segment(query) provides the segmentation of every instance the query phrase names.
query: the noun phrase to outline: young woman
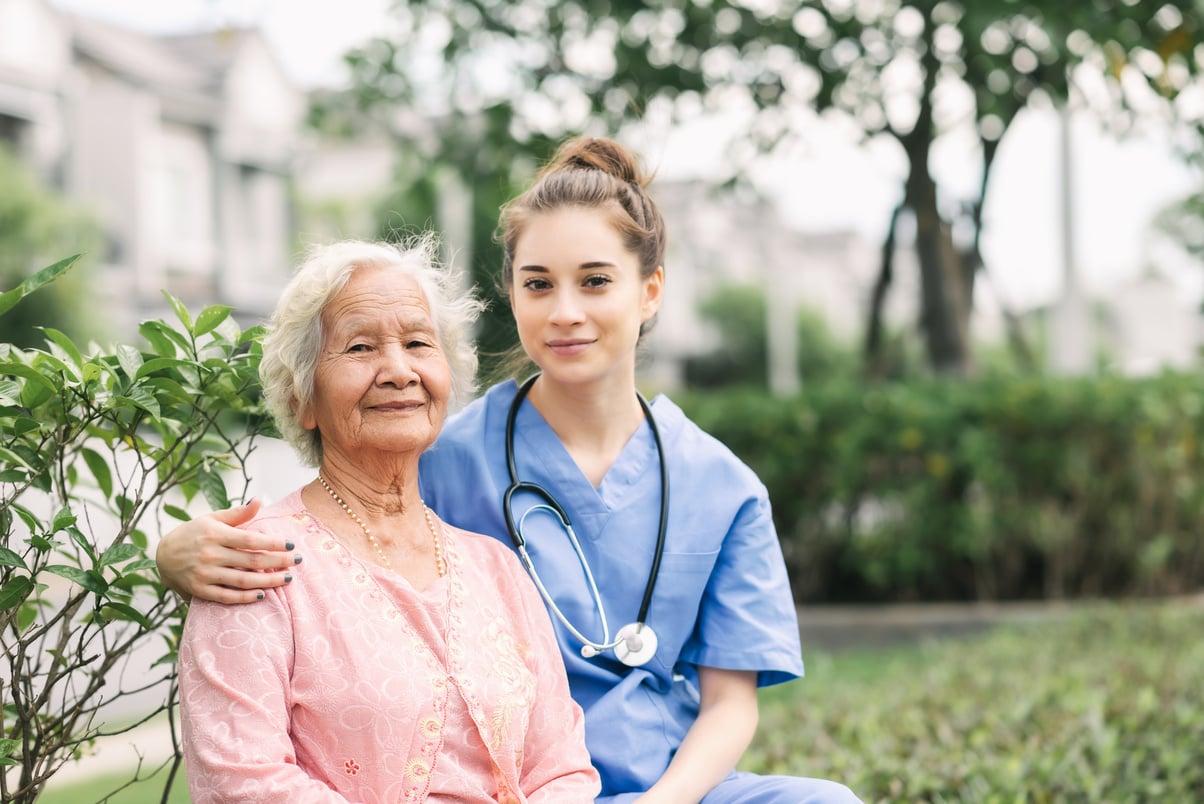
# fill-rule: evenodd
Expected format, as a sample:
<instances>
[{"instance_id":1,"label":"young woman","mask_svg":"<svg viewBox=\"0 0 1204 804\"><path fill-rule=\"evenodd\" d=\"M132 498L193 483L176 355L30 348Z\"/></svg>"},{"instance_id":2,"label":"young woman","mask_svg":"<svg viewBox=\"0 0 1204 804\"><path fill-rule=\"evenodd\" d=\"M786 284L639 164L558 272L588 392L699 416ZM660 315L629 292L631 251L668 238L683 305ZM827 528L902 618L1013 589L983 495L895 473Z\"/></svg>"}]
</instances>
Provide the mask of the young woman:
<instances>
[{"instance_id":1,"label":"young woman","mask_svg":"<svg viewBox=\"0 0 1204 804\"><path fill-rule=\"evenodd\" d=\"M513 543L551 611L573 696L585 711L587 746L602 779L603 802L856 802L845 786L822 780L732 772L757 728L757 687L789 681L803 674L795 611L765 489L749 468L695 425L665 396L647 404L635 387L637 341L658 312L664 289L665 226L634 155L609 139L580 138L564 145L527 191L502 209L503 277L524 351L539 371L522 383L503 381L455 416L420 463L422 497L447 523ZM236 508L183 525L164 539L158 557L165 582L185 593L227 602L250 602L263 589L283 584L282 572L245 572L294 568L294 556L280 545L236 529L246 512Z\"/></svg>"}]
</instances>

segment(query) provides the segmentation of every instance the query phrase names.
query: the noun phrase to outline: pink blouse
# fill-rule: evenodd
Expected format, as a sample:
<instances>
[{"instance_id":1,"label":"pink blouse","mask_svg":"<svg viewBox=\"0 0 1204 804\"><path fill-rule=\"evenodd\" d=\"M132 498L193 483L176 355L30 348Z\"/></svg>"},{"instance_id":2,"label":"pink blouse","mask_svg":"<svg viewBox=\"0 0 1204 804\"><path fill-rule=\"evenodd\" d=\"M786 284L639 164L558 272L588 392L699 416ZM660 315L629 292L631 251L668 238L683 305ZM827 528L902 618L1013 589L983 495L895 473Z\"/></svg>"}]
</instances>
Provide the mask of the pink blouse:
<instances>
[{"instance_id":1,"label":"pink blouse","mask_svg":"<svg viewBox=\"0 0 1204 804\"><path fill-rule=\"evenodd\" d=\"M355 558L303 505L299 491L261 513L250 527L295 542L307 560L290 585L267 591L265 600L251 605L227 606L198 600L191 606L182 637L179 662L184 746L192 802L421 802L593 802L601 787L585 748L582 711L569 695L563 664L545 608L513 554L496 540L440 524L449 574L420 593L400 576Z\"/></svg>"}]
</instances>

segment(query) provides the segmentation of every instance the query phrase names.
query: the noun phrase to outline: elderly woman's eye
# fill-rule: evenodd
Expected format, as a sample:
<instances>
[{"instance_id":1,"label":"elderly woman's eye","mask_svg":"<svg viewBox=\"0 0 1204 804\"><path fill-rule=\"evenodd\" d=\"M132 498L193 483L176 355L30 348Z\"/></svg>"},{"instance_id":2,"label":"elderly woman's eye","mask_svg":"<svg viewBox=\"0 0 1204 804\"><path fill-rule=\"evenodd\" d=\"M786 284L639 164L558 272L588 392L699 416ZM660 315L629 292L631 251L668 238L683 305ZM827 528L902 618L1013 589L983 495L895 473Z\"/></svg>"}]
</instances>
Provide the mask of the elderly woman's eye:
<instances>
[{"instance_id":1,"label":"elderly woman's eye","mask_svg":"<svg viewBox=\"0 0 1204 804\"><path fill-rule=\"evenodd\" d=\"M347 351L352 353L359 352L364 352L369 350L369 346L364 343L353 343L348 347Z\"/></svg>"}]
</instances>

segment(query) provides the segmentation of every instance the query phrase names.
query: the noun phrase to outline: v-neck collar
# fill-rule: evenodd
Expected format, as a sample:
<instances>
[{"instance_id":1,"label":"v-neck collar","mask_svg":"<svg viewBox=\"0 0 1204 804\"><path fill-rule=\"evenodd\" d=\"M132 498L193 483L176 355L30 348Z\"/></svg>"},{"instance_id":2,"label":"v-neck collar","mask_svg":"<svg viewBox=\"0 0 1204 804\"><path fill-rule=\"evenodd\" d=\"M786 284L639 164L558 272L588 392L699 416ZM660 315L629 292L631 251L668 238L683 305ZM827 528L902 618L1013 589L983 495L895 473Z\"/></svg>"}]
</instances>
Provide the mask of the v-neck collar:
<instances>
[{"instance_id":1,"label":"v-neck collar","mask_svg":"<svg viewBox=\"0 0 1204 804\"><path fill-rule=\"evenodd\" d=\"M578 515L603 515L623 506L631 495L654 480L659 483L659 458L650 426L645 420L629 438L597 487L590 483L559 438L535 406L524 399L515 419L515 452L521 478L523 467L537 463L546 472L543 483L559 497L555 490L564 489L565 496L571 495L577 504L589 510L578 510ZM673 406L665 403L665 398L659 395L649 403L667 452L669 448L669 435L674 421ZM512 391L507 398L507 407L517 391L517 384L512 382ZM522 454L526 449L537 461L523 460Z\"/></svg>"}]
</instances>

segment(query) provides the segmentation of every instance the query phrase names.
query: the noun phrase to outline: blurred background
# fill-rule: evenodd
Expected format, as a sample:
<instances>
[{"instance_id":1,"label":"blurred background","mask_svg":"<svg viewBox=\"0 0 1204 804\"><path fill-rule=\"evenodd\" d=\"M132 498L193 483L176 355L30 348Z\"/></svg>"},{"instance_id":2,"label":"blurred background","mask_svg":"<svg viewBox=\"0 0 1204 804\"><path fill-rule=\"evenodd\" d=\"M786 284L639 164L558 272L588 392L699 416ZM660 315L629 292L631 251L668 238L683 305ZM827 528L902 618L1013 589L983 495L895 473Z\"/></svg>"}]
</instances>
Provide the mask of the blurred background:
<instances>
[{"instance_id":1,"label":"blurred background","mask_svg":"<svg viewBox=\"0 0 1204 804\"><path fill-rule=\"evenodd\" d=\"M496 213L565 137L582 132L614 136L641 152L669 226L668 295L640 373L646 392L671 391L691 415L749 462L769 486L799 602L1016 599L1190 592L1204 583L1200 465L1204 205L1200 167L1204 95L1200 5L1194 0L1099 0L1083 3L862 0L627 3L609 0L286 3L0 0L0 234L6 283L77 250L87 255L69 279L4 321L6 341L27 342L47 322L77 337L131 340L143 319L169 315L164 289L191 306L229 304L245 327L266 317L305 243L342 237L393 238L431 227L443 233L447 255L485 295L497 294ZM503 302L481 320L482 383L516 335ZM253 491L274 499L300 481L296 475L255 469ZM265 466L293 465L285 451L264 454Z\"/></svg>"},{"instance_id":2,"label":"blurred background","mask_svg":"<svg viewBox=\"0 0 1204 804\"><path fill-rule=\"evenodd\" d=\"M1199 0L657 0L344 0L335 4L242 0L0 0L0 283L5 289L69 254L85 254L73 272L0 318L0 343L39 344L38 326L55 326L81 343L137 342L139 322L173 316L163 290L193 309L225 303L245 328L266 318L306 243L340 238L395 238L433 227L444 235L445 254L484 294L496 297L498 210L568 135L610 135L640 151L668 225L667 297L642 359L640 382L647 393L665 392L750 464L767 485L803 622L810 683L769 710L748 767L842 777L871 800L1194 800L1204 796L1199 610L1204 588L1204 180L1204 11ZM829 663L824 651L857 633L880 643L994 621L1004 605L1025 621L1097 601L1194 601L1189 614L1127 614L930 654L893 653ZM251 457L251 493L275 499L311 477L280 444L266 444ZM481 320L482 385L517 338L503 302Z\"/></svg>"}]
</instances>

